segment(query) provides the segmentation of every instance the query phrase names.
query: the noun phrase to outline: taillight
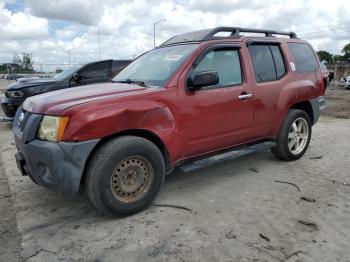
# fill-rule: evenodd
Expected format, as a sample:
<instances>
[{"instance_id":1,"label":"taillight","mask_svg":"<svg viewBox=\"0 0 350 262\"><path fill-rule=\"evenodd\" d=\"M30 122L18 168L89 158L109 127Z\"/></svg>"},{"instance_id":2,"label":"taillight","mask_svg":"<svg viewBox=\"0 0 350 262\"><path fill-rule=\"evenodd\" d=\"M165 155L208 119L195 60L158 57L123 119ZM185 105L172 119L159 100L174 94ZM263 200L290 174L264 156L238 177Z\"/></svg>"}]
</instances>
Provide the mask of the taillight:
<instances>
[{"instance_id":1,"label":"taillight","mask_svg":"<svg viewBox=\"0 0 350 262\"><path fill-rule=\"evenodd\" d=\"M320 81L321 83L320 82L321 94L324 95L325 93L325 87L323 78L322 73L321 71Z\"/></svg>"}]
</instances>

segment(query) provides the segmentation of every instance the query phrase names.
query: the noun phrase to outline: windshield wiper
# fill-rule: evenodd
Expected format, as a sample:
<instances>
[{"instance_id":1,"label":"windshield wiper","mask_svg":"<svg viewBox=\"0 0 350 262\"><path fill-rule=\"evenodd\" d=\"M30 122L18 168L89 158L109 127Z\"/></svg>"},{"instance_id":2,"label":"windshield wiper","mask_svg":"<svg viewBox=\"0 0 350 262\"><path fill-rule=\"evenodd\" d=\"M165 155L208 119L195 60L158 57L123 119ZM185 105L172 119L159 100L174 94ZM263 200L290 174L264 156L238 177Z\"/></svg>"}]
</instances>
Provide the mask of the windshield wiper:
<instances>
[{"instance_id":1,"label":"windshield wiper","mask_svg":"<svg viewBox=\"0 0 350 262\"><path fill-rule=\"evenodd\" d=\"M147 87L148 87L145 82L136 80L127 79L123 80L113 81L115 83L121 83L136 84L140 86Z\"/></svg>"}]
</instances>

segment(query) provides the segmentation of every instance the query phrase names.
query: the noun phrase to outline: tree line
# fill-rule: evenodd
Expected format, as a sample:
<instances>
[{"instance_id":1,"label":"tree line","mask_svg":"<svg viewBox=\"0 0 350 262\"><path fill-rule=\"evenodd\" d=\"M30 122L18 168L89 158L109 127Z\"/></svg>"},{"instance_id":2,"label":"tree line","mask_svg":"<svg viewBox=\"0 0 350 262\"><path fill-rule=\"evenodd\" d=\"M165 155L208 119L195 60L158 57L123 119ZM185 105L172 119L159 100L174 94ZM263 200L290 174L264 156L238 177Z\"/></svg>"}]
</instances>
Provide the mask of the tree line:
<instances>
[{"instance_id":1,"label":"tree line","mask_svg":"<svg viewBox=\"0 0 350 262\"><path fill-rule=\"evenodd\" d=\"M28 53L23 53L19 54L14 54L12 60L12 62L8 63L0 64L0 73L8 73L12 74L27 73L35 73L34 67L33 64L33 59L32 54Z\"/></svg>"},{"instance_id":2,"label":"tree line","mask_svg":"<svg viewBox=\"0 0 350 262\"><path fill-rule=\"evenodd\" d=\"M349 43L345 45L341 51L342 55L334 55L327 51L323 50L318 51L317 53L319 57L320 61L325 61L329 64L343 62L350 62L350 43Z\"/></svg>"},{"instance_id":3,"label":"tree line","mask_svg":"<svg viewBox=\"0 0 350 262\"><path fill-rule=\"evenodd\" d=\"M23 73L35 73L33 62L33 58L31 53L22 53L20 55L14 53L13 58L11 63L0 64L0 73L10 73L14 74ZM327 51L323 50L317 51L320 61L324 61L328 64L343 62L350 62L350 42L343 47L341 51L342 55L334 55ZM57 70L58 72L63 70Z\"/></svg>"}]
</instances>

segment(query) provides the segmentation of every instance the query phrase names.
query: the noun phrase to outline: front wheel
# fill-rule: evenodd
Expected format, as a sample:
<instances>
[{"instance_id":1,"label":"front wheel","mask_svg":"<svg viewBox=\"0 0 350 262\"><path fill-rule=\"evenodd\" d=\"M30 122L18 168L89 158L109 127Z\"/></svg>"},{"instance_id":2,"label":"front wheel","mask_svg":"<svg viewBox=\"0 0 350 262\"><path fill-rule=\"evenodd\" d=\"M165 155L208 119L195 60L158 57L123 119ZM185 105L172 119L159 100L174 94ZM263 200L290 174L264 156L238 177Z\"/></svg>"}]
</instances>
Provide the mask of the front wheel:
<instances>
[{"instance_id":1,"label":"front wheel","mask_svg":"<svg viewBox=\"0 0 350 262\"><path fill-rule=\"evenodd\" d=\"M299 159L306 151L310 142L312 130L312 127L309 115L305 111L294 109L288 110L288 112L278 134L276 141L276 146L272 148L272 152L279 158L281 159L290 161Z\"/></svg>"},{"instance_id":2,"label":"front wheel","mask_svg":"<svg viewBox=\"0 0 350 262\"><path fill-rule=\"evenodd\" d=\"M103 214L111 215L115 214L120 215L128 215L140 211L148 206L156 196L160 189L163 183L165 175L165 165L163 156L158 147L151 142L143 138L132 136L124 136L113 139L107 142L97 149L90 161L86 172L86 188L87 194L92 203L99 212Z\"/></svg>"}]
</instances>

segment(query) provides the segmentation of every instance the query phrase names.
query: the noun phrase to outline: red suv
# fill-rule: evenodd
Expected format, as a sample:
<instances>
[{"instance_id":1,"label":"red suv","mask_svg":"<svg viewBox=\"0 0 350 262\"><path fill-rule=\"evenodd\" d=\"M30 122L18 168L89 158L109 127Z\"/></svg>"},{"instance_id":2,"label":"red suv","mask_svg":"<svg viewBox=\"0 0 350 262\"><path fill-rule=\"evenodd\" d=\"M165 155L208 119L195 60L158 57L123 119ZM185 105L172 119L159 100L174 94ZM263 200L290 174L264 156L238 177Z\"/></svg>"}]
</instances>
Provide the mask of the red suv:
<instances>
[{"instance_id":1,"label":"red suv","mask_svg":"<svg viewBox=\"0 0 350 262\"><path fill-rule=\"evenodd\" d=\"M99 84L57 91L28 98L16 114L13 130L18 151L16 155L17 164L23 175L29 175L34 182L49 188L76 192L84 185L92 203L102 214L130 214L141 210L151 203L161 188L165 175L177 167L199 159L219 154L228 151L269 141L276 156L285 160L296 160L304 154L310 142L312 125L316 123L325 104L323 96L324 90L319 61L313 49L307 42L297 38L296 33L225 27L221 27L175 36L158 47L142 55L120 72L111 83ZM241 34L245 32L254 33L255 37Z\"/></svg>"}]
</instances>

